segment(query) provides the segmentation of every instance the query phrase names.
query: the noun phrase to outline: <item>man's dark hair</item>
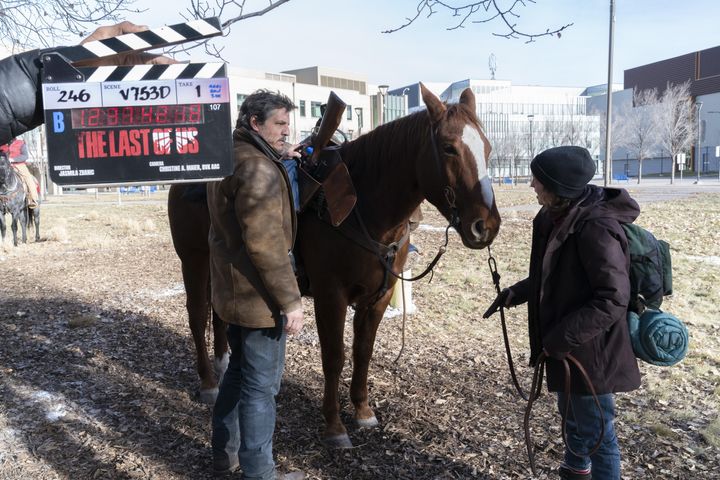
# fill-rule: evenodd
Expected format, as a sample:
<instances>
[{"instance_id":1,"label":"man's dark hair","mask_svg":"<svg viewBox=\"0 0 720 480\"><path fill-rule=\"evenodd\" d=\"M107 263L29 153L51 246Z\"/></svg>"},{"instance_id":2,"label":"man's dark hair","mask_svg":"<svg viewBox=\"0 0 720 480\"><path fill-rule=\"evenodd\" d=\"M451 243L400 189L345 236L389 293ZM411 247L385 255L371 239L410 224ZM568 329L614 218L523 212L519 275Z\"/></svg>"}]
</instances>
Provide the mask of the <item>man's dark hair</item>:
<instances>
[{"instance_id":1,"label":"man's dark hair","mask_svg":"<svg viewBox=\"0 0 720 480\"><path fill-rule=\"evenodd\" d=\"M250 122L252 117L256 117L257 124L263 124L275 109L284 109L289 112L295 109L295 106L290 98L283 94L278 92L274 92L264 89L260 89L249 95L243 102L240 109L236 125L236 128L244 127L251 130Z\"/></svg>"}]
</instances>

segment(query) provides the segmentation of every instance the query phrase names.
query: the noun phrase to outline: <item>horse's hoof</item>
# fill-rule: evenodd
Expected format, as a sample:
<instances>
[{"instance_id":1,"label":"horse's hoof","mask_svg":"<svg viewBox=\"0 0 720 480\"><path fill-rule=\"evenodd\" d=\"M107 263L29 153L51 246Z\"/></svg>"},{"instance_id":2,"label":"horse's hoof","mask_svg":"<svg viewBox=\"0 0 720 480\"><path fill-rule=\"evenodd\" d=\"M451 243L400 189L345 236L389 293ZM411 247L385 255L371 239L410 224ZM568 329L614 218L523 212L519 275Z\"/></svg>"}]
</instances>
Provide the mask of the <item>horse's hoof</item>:
<instances>
[{"instance_id":1,"label":"horse's hoof","mask_svg":"<svg viewBox=\"0 0 720 480\"><path fill-rule=\"evenodd\" d=\"M352 442L346 433L328 437L323 438L323 442L328 448L337 449L346 449L353 448Z\"/></svg>"},{"instance_id":2,"label":"horse's hoof","mask_svg":"<svg viewBox=\"0 0 720 480\"><path fill-rule=\"evenodd\" d=\"M355 421L358 427L361 428L373 428L378 426L378 421L376 417L372 415L372 417L364 419L356 418Z\"/></svg>"},{"instance_id":3,"label":"horse's hoof","mask_svg":"<svg viewBox=\"0 0 720 480\"><path fill-rule=\"evenodd\" d=\"M199 392L199 398L201 403L208 405L214 405L218 395L220 389L216 388L206 389L201 389Z\"/></svg>"}]
</instances>

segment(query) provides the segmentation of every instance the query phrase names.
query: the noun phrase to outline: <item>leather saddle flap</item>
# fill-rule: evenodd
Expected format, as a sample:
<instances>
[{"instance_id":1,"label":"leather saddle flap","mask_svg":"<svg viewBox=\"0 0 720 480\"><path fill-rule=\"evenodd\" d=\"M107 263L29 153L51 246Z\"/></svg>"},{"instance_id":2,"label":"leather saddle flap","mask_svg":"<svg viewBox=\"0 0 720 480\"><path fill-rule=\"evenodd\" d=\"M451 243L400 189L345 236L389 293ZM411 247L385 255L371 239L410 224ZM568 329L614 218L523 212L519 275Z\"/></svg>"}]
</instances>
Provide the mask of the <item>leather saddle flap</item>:
<instances>
[{"instance_id":1,"label":"leather saddle flap","mask_svg":"<svg viewBox=\"0 0 720 480\"><path fill-rule=\"evenodd\" d=\"M304 211L307 206L316 194L321 185L316 179L301 166L298 169L299 202L299 210Z\"/></svg>"},{"instance_id":2,"label":"leather saddle flap","mask_svg":"<svg viewBox=\"0 0 720 480\"><path fill-rule=\"evenodd\" d=\"M351 212L357 201L357 197L351 177L345 163L338 163L331 171L325 180L323 181L322 186L324 192L331 224L335 226L339 226Z\"/></svg>"}]
</instances>

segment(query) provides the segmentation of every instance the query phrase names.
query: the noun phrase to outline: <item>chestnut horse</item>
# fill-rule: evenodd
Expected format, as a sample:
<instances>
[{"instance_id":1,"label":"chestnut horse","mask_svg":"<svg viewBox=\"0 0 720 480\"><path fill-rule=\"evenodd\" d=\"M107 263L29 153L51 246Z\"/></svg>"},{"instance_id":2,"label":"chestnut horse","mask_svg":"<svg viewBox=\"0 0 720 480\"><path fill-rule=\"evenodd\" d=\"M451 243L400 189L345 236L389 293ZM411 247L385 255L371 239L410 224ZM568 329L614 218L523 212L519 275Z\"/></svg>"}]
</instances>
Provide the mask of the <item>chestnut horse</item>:
<instances>
[{"instance_id":1,"label":"chestnut horse","mask_svg":"<svg viewBox=\"0 0 720 480\"><path fill-rule=\"evenodd\" d=\"M377 420L368 402L367 377L377 329L390 299L395 278L385 270L390 266L395 274L402 273L408 250L407 234L409 217L425 198L436 207L456 229L466 247L480 249L489 245L498 233L500 219L487 170L490 146L475 112L475 97L470 89L464 90L458 104L446 105L421 84L422 96L427 109L379 126L372 131L340 146L340 154L350 173L357 195L357 205L345 223L355 223L359 239L321 220L316 212L309 209L298 215L296 251L305 269L313 296L325 381L322 410L325 421L324 441L328 446L344 448L353 446L339 415L338 387L344 360L344 329L347 306L354 305L353 366L350 396L355 409L354 419L361 427L377 426ZM386 260L380 258L395 245L397 253ZM201 291L206 295L207 285L188 290L188 294ZM185 275L186 280L205 279L207 274L197 276ZM174 220L193 221L188 214ZM175 243L188 241L173 234ZM205 225L195 220L198 230Z\"/></svg>"}]
</instances>

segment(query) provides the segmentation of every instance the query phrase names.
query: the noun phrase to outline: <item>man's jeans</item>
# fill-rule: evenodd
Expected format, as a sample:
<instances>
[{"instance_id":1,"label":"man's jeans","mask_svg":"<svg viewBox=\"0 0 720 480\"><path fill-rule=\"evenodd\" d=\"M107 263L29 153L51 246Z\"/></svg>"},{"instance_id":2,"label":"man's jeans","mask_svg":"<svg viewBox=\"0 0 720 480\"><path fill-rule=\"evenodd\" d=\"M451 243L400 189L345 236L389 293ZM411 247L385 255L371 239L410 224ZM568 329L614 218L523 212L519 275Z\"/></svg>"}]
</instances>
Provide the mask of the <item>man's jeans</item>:
<instances>
[{"instance_id":1,"label":"man's jeans","mask_svg":"<svg viewBox=\"0 0 720 480\"><path fill-rule=\"evenodd\" d=\"M613 394L598 395L604 422L604 431L603 440L597 451L591 456L576 456L566 448L564 462L566 466L574 470L580 470L591 469L593 479L612 480L620 480L620 454L614 427L615 407ZM600 413L592 395L571 395L566 425L567 437L567 442L574 452L580 455L587 454L598 441L600 434ZM561 414L564 412L565 394L559 391L558 396L558 407Z\"/></svg>"},{"instance_id":2,"label":"man's jeans","mask_svg":"<svg viewBox=\"0 0 720 480\"><path fill-rule=\"evenodd\" d=\"M243 479L275 479L275 468L272 449L272 441L276 419L276 408L275 397L279 391L284 364L286 336L282 325L273 328L253 329L230 324L226 330L231 353L228 367L223 378L213 412L212 450L214 460L228 460L231 466L237 457L243 472Z\"/></svg>"}]
</instances>

